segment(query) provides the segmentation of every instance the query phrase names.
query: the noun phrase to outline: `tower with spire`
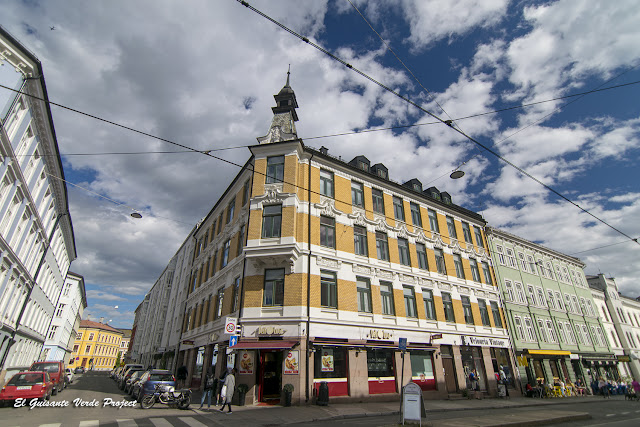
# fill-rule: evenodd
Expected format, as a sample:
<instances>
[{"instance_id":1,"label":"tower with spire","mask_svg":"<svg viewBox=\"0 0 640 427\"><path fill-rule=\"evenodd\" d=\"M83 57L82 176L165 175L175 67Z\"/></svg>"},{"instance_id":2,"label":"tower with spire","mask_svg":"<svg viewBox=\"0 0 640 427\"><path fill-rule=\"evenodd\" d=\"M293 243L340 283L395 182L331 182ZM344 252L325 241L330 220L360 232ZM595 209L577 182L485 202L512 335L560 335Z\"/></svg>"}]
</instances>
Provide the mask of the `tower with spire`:
<instances>
[{"instance_id":1,"label":"tower with spire","mask_svg":"<svg viewBox=\"0 0 640 427\"><path fill-rule=\"evenodd\" d=\"M298 119L296 109L298 106L295 94L290 85L290 66L287 75L286 85L274 97L277 106L271 108L274 114L274 116L267 135L257 138L259 144L264 144L298 139L295 124Z\"/></svg>"}]
</instances>

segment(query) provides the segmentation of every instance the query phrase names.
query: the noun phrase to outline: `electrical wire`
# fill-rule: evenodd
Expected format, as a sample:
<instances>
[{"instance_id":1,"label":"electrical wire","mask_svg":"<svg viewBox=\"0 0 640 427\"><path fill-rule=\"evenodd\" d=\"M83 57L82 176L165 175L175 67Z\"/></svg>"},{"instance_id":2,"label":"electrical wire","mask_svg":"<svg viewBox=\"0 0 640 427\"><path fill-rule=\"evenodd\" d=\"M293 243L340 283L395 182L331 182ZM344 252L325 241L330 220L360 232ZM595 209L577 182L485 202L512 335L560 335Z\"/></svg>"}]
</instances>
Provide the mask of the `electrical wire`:
<instances>
[{"instance_id":1,"label":"electrical wire","mask_svg":"<svg viewBox=\"0 0 640 427\"><path fill-rule=\"evenodd\" d=\"M593 248L577 252L570 254L570 256L592 251L596 250L610 247L618 245L632 241L638 242L638 238L634 238L636 239L627 240L611 244L600 246Z\"/></svg>"},{"instance_id":2,"label":"electrical wire","mask_svg":"<svg viewBox=\"0 0 640 427\"><path fill-rule=\"evenodd\" d=\"M629 239L634 241L634 239L625 233L577 204L556 190L541 181L520 167L516 165L476 139L467 134L453 124L452 120L444 120L415 102L397 92L363 72L347 62L301 35L252 6L244 0L235 0L239 3L268 20L323 53L385 90L417 108L421 111L443 124L445 124L459 134L504 162L557 196L576 207L606 226Z\"/></svg>"}]
</instances>

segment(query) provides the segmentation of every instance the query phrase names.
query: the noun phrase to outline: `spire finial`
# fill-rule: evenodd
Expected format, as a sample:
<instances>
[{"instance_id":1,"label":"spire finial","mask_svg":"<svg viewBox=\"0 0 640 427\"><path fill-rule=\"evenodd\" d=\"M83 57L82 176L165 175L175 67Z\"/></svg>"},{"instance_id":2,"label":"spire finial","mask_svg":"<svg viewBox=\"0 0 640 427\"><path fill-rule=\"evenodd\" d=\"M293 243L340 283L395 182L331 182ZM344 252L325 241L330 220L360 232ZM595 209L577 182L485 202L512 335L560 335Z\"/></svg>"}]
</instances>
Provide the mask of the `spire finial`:
<instances>
[{"instance_id":1,"label":"spire finial","mask_svg":"<svg viewBox=\"0 0 640 427\"><path fill-rule=\"evenodd\" d=\"M289 87L290 86L289 82L290 72L290 63L289 66L287 74L287 80L285 86L285 87Z\"/></svg>"}]
</instances>

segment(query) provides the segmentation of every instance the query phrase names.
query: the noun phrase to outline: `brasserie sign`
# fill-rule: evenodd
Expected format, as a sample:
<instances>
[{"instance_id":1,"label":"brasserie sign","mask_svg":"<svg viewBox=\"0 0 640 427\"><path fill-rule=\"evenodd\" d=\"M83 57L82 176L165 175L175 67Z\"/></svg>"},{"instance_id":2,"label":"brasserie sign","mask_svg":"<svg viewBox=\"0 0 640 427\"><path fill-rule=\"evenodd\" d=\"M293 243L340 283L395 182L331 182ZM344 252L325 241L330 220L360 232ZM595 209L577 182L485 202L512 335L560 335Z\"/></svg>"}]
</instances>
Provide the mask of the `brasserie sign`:
<instances>
[{"instance_id":1,"label":"brasserie sign","mask_svg":"<svg viewBox=\"0 0 640 427\"><path fill-rule=\"evenodd\" d=\"M467 338L469 345L481 346L498 347L506 347L506 344L504 340L502 340L491 338L468 337Z\"/></svg>"}]
</instances>

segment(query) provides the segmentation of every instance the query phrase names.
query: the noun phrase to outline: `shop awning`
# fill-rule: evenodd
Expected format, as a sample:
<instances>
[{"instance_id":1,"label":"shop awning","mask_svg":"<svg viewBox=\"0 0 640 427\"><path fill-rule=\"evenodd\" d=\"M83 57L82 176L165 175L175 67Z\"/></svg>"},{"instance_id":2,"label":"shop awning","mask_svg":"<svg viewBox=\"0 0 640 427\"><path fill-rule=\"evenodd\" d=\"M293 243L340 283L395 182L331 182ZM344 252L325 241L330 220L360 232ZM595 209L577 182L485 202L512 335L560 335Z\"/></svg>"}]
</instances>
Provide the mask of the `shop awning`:
<instances>
[{"instance_id":1,"label":"shop awning","mask_svg":"<svg viewBox=\"0 0 640 427\"><path fill-rule=\"evenodd\" d=\"M273 340L271 341L242 341L238 342L235 346L229 348L233 349L289 349L298 343L298 341Z\"/></svg>"},{"instance_id":2,"label":"shop awning","mask_svg":"<svg viewBox=\"0 0 640 427\"><path fill-rule=\"evenodd\" d=\"M562 355L567 356L571 355L571 351L551 350L545 350L529 349L528 352L529 354L546 355Z\"/></svg>"}]
</instances>

